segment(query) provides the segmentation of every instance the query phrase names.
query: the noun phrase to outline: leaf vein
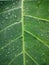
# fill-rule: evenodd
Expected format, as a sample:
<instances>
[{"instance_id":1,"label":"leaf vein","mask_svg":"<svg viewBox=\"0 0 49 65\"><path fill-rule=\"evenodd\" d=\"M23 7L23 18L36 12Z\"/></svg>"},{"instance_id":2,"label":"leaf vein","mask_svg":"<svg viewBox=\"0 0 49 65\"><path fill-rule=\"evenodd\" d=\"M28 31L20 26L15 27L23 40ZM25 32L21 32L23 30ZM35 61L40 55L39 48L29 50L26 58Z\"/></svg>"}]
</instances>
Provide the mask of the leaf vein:
<instances>
[{"instance_id":1,"label":"leaf vein","mask_svg":"<svg viewBox=\"0 0 49 65\"><path fill-rule=\"evenodd\" d=\"M29 31L26 30L24 31L34 37L42 43L48 48L49 48L49 45L46 43L41 39Z\"/></svg>"},{"instance_id":2,"label":"leaf vein","mask_svg":"<svg viewBox=\"0 0 49 65\"><path fill-rule=\"evenodd\" d=\"M39 64L33 57L32 58L28 52L25 52L28 57L33 61L34 61L36 65L40 65Z\"/></svg>"},{"instance_id":3,"label":"leaf vein","mask_svg":"<svg viewBox=\"0 0 49 65\"><path fill-rule=\"evenodd\" d=\"M0 48L0 50L2 50L9 45L15 41L22 37L22 35L19 36L13 40L12 40L4 46Z\"/></svg>"},{"instance_id":4,"label":"leaf vein","mask_svg":"<svg viewBox=\"0 0 49 65\"><path fill-rule=\"evenodd\" d=\"M21 51L20 53L16 55L15 53L15 57L10 61L8 65L11 65L12 61L13 63L15 59L23 53Z\"/></svg>"},{"instance_id":5,"label":"leaf vein","mask_svg":"<svg viewBox=\"0 0 49 65\"><path fill-rule=\"evenodd\" d=\"M1 30L0 33L9 28L16 24L20 24L22 22L16 22L14 23L13 23L10 25Z\"/></svg>"},{"instance_id":6,"label":"leaf vein","mask_svg":"<svg viewBox=\"0 0 49 65\"><path fill-rule=\"evenodd\" d=\"M18 8L14 8L1 12L0 14L10 12L14 10L17 10L21 8L22 7L16 7Z\"/></svg>"},{"instance_id":7,"label":"leaf vein","mask_svg":"<svg viewBox=\"0 0 49 65\"><path fill-rule=\"evenodd\" d=\"M33 18L39 20L41 20L49 22L49 20L47 19L40 18L35 16L28 15L24 15L25 18L25 16L28 17Z\"/></svg>"}]
</instances>

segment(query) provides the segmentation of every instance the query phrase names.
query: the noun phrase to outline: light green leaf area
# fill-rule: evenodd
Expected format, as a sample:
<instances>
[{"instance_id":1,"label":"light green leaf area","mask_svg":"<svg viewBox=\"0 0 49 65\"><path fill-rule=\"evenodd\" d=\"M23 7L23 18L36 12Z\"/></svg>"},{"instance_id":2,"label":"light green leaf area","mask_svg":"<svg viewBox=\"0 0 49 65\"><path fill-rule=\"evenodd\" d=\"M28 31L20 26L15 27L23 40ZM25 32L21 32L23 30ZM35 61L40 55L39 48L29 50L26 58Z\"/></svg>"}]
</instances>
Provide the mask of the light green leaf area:
<instances>
[{"instance_id":1,"label":"light green leaf area","mask_svg":"<svg viewBox=\"0 0 49 65\"><path fill-rule=\"evenodd\" d=\"M15 0L13 1L0 1L0 65L49 65L49 0Z\"/></svg>"}]
</instances>

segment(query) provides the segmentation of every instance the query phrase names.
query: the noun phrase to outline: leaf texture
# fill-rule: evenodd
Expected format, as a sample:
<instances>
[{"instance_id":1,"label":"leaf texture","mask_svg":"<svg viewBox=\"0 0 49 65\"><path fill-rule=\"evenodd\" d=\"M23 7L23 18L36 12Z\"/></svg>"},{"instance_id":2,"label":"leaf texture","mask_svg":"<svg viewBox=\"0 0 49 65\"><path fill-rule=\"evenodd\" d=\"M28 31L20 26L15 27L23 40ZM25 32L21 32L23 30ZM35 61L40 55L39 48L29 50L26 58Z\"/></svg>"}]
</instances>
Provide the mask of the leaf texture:
<instances>
[{"instance_id":1,"label":"leaf texture","mask_svg":"<svg viewBox=\"0 0 49 65\"><path fill-rule=\"evenodd\" d=\"M0 65L49 65L49 0L15 0L13 1L0 1Z\"/></svg>"}]
</instances>

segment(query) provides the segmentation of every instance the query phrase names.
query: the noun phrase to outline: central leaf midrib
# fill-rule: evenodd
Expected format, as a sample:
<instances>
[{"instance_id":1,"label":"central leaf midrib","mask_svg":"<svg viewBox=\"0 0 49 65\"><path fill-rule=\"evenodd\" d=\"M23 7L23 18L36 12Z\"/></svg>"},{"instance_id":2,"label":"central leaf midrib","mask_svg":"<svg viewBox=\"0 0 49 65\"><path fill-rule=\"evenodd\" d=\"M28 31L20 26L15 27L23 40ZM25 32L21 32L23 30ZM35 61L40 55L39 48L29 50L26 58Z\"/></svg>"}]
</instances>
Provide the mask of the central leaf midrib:
<instances>
[{"instance_id":1,"label":"central leaf midrib","mask_svg":"<svg viewBox=\"0 0 49 65\"><path fill-rule=\"evenodd\" d=\"M21 17L22 23L22 43L23 51L22 49L23 53L23 65L25 65L25 49L24 38L24 20L23 15L24 17L23 12L23 4L24 0L22 0L21 3L21 13L22 19Z\"/></svg>"}]
</instances>

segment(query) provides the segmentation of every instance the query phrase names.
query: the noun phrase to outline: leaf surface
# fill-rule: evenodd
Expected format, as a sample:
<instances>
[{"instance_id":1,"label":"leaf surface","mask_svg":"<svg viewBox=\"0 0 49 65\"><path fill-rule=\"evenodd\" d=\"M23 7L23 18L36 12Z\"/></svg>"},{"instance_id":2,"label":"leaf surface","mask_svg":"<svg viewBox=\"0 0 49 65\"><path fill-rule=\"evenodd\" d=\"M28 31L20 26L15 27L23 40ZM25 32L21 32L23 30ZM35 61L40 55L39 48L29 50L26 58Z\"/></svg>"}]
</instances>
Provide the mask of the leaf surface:
<instances>
[{"instance_id":1,"label":"leaf surface","mask_svg":"<svg viewBox=\"0 0 49 65\"><path fill-rule=\"evenodd\" d=\"M49 1L47 0L17 0L13 1L0 1L0 65L49 65Z\"/></svg>"}]
</instances>

